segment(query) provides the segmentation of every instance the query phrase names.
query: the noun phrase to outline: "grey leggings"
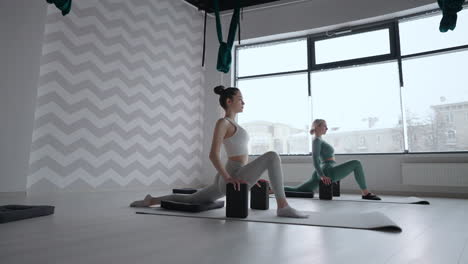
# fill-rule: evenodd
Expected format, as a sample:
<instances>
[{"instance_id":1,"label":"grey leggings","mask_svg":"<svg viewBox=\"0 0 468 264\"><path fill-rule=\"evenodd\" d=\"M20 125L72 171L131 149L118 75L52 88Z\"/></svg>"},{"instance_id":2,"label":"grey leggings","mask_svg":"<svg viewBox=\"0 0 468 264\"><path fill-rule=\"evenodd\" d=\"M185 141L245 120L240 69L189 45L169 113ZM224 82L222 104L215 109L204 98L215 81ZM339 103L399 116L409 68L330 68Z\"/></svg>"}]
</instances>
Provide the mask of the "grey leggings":
<instances>
[{"instance_id":1,"label":"grey leggings","mask_svg":"<svg viewBox=\"0 0 468 264\"><path fill-rule=\"evenodd\" d=\"M270 180L270 184L275 194L276 198L285 198L283 183L283 176L280 158L276 152L270 151L260 156L253 161L244 166L242 166L240 162L228 160L225 167L228 173L234 178L246 181L249 189L258 181L265 170L268 170L268 175ZM226 181L217 173L214 183L200 190L193 194L175 194L159 197L160 200L166 200L178 202L193 203L207 203L212 202L226 195Z\"/></svg>"}]
</instances>

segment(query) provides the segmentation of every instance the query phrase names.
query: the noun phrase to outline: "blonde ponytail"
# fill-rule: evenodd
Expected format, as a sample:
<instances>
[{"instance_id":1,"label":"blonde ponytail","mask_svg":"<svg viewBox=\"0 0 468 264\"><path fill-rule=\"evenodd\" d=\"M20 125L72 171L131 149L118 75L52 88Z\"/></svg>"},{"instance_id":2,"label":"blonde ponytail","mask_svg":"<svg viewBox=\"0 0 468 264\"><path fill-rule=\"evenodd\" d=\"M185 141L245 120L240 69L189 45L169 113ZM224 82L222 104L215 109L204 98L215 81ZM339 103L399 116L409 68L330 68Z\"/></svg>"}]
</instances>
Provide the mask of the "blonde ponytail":
<instances>
[{"instance_id":1,"label":"blonde ponytail","mask_svg":"<svg viewBox=\"0 0 468 264\"><path fill-rule=\"evenodd\" d=\"M310 131L310 134L315 134L315 131L317 127L321 125L321 124L325 122L325 120L323 119L315 119L312 124L312 127Z\"/></svg>"}]
</instances>

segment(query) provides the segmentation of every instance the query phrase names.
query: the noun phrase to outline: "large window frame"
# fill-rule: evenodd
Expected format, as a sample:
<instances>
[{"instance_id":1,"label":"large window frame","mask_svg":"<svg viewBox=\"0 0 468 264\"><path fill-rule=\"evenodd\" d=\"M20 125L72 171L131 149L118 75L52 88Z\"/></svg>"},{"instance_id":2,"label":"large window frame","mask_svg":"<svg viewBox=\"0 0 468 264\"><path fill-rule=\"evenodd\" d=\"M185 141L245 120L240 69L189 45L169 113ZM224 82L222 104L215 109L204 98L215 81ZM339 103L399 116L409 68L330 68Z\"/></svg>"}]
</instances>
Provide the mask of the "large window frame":
<instances>
[{"instance_id":1,"label":"large window frame","mask_svg":"<svg viewBox=\"0 0 468 264\"><path fill-rule=\"evenodd\" d=\"M234 85L237 85L238 81L252 79L302 73L307 73L308 79L308 96L312 97L311 84L311 73L319 71L370 64L393 61L397 61L399 74L400 90L404 88L404 82L402 66L402 60L410 58L416 58L457 51L468 50L468 44L405 55L401 55L399 26L399 22L431 16L440 15L441 11L437 9L418 13L410 15L397 17L392 19L352 27L342 28L336 30L317 33L294 37L240 45L236 45L234 51ZM244 76L238 77L238 55L239 49L251 46L270 44L303 39L307 39L307 69L294 71L276 72L272 73ZM317 64L315 60L315 43L318 41L353 35L379 30L388 28L390 53L386 54L332 62ZM413 152L409 151L406 119L404 108L404 104L401 104L403 121L404 151L400 152L382 153L344 153L335 155L390 155L413 154L433 154L468 153L468 151L442 151L420 152ZM283 156L310 156L310 154L280 154ZM467 10L468 4L465 4L463 10Z\"/></svg>"}]
</instances>

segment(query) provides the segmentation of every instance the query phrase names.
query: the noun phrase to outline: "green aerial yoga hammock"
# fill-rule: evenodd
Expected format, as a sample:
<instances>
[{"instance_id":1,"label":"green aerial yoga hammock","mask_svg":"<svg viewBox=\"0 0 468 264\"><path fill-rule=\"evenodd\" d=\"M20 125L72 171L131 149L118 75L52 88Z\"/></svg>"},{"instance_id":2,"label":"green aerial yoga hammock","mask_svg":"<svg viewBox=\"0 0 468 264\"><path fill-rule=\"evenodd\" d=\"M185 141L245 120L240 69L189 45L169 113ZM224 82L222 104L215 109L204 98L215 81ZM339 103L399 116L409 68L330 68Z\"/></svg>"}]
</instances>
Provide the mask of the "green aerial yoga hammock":
<instances>
[{"instance_id":1,"label":"green aerial yoga hammock","mask_svg":"<svg viewBox=\"0 0 468 264\"><path fill-rule=\"evenodd\" d=\"M233 45L237 27L239 23L240 7L239 0L237 0L237 4L234 11L230 25L229 30L228 38L227 42L223 42L222 31L219 12L219 0L214 0L214 5L216 18L216 22L217 34L220 45L218 52L217 65L217 70L221 72L225 73L229 72L232 60L231 56L231 52Z\"/></svg>"},{"instance_id":2,"label":"green aerial yoga hammock","mask_svg":"<svg viewBox=\"0 0 468 264\"><path fill-rule=\"evenodd\" d=\"M45 0L50 4L55 4L55 5L58 9L62 11L62 15L64 16L68 14L70 12L72 3L72 0Z\"/></svg>"},{"instance_id":3,"label":"green aerial yoga hammock","mask_svg":"<svg viewBox=\"0 0 468 264\"><path fill-rule=\"evenodd\" d=\"M443 15L442 19L441 20L439 28L440 32L446 32L449 30L454 30L456 26L457 18L457 12L458 12L463 9L463 4L465 0L437 0L438 4L442 11Z\"/></svg>"}]
</instances>

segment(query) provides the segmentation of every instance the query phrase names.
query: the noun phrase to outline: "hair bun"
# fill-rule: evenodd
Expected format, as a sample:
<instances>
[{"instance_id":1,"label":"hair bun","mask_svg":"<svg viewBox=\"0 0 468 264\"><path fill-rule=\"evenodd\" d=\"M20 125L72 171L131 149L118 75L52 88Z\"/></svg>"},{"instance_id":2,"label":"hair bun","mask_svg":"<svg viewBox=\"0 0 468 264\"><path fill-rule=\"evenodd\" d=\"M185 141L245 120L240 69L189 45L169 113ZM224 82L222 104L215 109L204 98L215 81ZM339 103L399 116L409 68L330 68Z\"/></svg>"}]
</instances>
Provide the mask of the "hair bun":
<instances>
[{"instance_id":1,"label":"hair bun","mask_svg":"<svg viewBox=\"0 0 468 264\"><path fill-rule=\"evenodd\" d=\"M225 87L222 85L218 85L220 86L216 86L214 89L214 93L219 94L217 95L221 95L225 90Z\"/></svg>"}]
</instances>

